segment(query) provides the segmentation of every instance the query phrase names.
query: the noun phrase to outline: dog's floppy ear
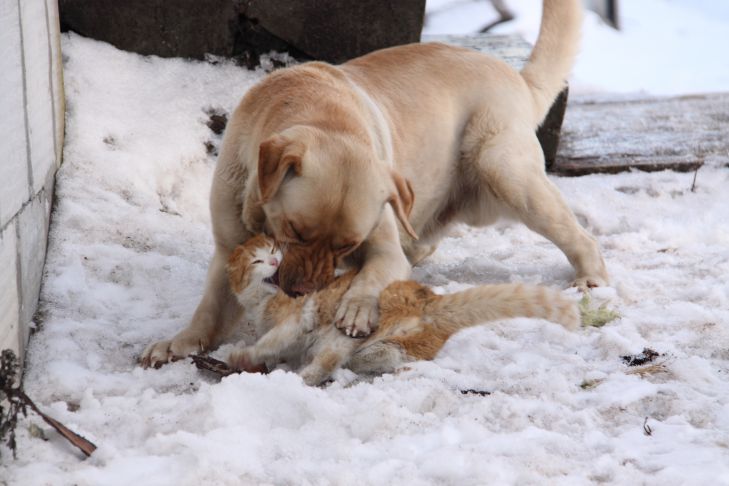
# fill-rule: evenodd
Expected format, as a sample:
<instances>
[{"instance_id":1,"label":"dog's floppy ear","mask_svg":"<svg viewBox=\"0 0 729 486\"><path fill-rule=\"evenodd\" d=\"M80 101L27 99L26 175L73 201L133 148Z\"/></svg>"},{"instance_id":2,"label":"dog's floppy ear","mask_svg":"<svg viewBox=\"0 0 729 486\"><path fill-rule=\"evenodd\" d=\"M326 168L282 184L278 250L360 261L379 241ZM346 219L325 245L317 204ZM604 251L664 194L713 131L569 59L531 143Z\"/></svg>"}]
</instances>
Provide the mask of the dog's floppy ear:
<instances>
[{"instance_id":1,"label":"dog's floppy ear","mask_svg":"<svg viewBox=\"0 0 729 486\"><path fill-rule=\"evenodd\" d=\"M397 217L408 234L413 238L417 240L419 237L408 221L408 217L413 207L415 196L409 181L408 181L395 171L391 171L391 175L395 186L396 191L391 195L388 201L392 206Z\"/></svg>"},{"instance_id":2,"label":"dog's floppy ear","mask_svg":"<svg viewBox=\"0 0 729 486\"><path fill-rule=\"evenodd\" d=\"M304 149L303 145L298 142L288 140L279 135L275 135L261 143L259 150L258 171L258 181L261 199L261 203L267 202L275 195L289 170L293 170L296 175L300 175Z\"/></svg>"}]
</instances>

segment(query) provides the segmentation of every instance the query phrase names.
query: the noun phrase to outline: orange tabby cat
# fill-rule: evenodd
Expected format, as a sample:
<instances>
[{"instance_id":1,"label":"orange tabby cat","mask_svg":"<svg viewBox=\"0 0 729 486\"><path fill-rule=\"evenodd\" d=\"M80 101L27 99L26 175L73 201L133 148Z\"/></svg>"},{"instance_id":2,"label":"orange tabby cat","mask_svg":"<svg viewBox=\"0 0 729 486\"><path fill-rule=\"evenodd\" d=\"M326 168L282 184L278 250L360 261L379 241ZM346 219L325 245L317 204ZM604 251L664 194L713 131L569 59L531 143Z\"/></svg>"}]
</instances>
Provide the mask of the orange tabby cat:
<instances>
[{"instance_id":1,"label":"orange tabby cat","mask_svg":"<svg viewBox=\"0 0 729 486\"><path fill-rule=\"evenodd\" d=\"M484 285L448 295L438 295L428 288L413 281L398 281L386 287L379 296L379 327L372 335L362 339L348 337L335 327L333 320L339 301L347 290L356 272L346 273L322 290L301 297L290 297L277 287L275 277L281 255L271 238L259 234L236 249L229 259L228 272L231 287L245 309L246 318L255 325L259 340L250 347L241 342L228 358L228 364L235 368L250 371L260 369L261 364L285 361L299 365L299 373L308 385L317 385L327 380L337 368L344 366L357 373L388 373L409 361L433 359L449 337L461 329L496 319L522 316L550 319L572 330L580 325L580 316L576 303L562 295L560 291L541 286L516 284Z\"/></svg>"}]
</instances>

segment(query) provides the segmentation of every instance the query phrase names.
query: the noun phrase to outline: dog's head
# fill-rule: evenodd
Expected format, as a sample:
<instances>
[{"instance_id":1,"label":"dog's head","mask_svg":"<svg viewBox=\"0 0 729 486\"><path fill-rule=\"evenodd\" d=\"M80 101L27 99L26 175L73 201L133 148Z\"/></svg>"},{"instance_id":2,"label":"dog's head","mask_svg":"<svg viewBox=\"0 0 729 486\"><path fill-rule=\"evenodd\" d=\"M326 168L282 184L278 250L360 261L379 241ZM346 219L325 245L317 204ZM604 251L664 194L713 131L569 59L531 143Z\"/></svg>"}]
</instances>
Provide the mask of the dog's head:
<instances>
[{"instance_id":1,"label":"dog's head","mask_svg":"<svg viewBox=\"0 0 729 486\"><path fill-rule=\"evenodd\" d=\"M296 127L273 136L260 143L257 180L261 207L265 215L267 229L285 249L279 273L281 286L287 293L300 294L319 289L332 281L338 260L352 253L363 245L374 228L379 224L387 205L391 206L402 225L413 238L418 238L407 219L414 201L414 195L408 182L376 157L372 148L360 140L344 134L307 127Z\"/></svg>"}]
</instances>

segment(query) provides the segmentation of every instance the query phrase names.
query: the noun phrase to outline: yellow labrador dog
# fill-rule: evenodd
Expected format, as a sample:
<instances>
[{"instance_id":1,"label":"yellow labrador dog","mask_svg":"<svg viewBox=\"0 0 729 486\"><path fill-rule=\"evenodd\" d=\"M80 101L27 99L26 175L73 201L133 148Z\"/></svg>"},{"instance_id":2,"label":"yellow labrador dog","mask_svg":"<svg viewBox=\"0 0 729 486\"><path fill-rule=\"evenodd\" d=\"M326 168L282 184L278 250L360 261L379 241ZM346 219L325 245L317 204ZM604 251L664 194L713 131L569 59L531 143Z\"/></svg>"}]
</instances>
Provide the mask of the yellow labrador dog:
<instances>
[{"instance_id":1,"label":"yellow labrador dog","mask_svg":"<svg viewBox=\"0 0 729 486\"><path fill-rule=\"evenodd\" d=\"M576 54L582 14L579 0L544 0L541 30L530 59L520 73L500 61L467 49L439 44L415 44L381 50L337 66L315 61L274 72L246 94L228 123L213 182L210 201L215 247L204 295L188 327L169 340L151 344L143 353L142 364L157 366L169 360L216 346L241 317L241 309L228 286L225 269L231 250L257 232L266 231L286 248L280 268L280 285L290 293L305 293L329 283L341 258L360 264L360 271L340 304L336 324L350 335L367 335L377 323L377 294L391 282L408 277L411 266L432 253L448 225L457 221L479 226L494 222L500 216L516 217L560 247L576 271L575 285L586 287L606 284L608 276L596 241L580 225L544 171L543 154L534 132L563 86Z\"/></svg>"}]
</instances>

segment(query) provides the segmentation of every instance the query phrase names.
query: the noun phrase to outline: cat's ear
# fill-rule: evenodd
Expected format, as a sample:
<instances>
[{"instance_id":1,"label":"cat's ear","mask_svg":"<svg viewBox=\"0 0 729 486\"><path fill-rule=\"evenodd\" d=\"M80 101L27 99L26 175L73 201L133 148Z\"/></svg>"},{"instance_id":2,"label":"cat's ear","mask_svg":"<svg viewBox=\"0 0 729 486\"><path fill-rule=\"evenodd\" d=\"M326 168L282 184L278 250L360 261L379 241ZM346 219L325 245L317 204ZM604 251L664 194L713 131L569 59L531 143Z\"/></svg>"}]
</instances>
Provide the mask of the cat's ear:
<instances>
[{"instance_id":1,"label":"cat's ear","mask_svg":"<svg viewBox=\"0 0 729 486\"><path fill-rule=\"evenodd\" d=\"M412 227L408 219L414 204L415 196L410 182L395 171L391 171L391 177L394 184L394 189L388 201L391 204L398 219L408 234L414 239L418 240L418 235Z\"/></svg>"},{"instance_id":2,"label":"cat's ear","mask_svg":"<svg viewBox=\"0 0 729 486\"><path fill-rule=\"evenodd\" d=\"M304 143L289 140L280 135L275 135L261 143L259 149L258 172L258 180L261 202L266 203L275 195L287 174L292 172L296 175L301 175L302 163L305 147Z\"/></svg>"}]
</instances>

